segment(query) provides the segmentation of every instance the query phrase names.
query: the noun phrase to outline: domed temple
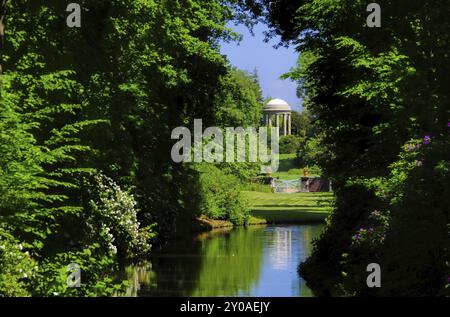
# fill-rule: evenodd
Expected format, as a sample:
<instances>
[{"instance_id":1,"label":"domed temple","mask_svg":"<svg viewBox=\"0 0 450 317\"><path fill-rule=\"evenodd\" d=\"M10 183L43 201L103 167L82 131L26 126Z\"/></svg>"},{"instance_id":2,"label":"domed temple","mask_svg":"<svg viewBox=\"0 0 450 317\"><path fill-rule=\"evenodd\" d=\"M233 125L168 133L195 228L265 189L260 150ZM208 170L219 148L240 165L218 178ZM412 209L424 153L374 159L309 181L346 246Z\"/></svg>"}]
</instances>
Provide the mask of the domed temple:
<instances>
[{"instance_id":1,"label":"domed temple","mask_svg":"<svg viewBox=\"0 0 450 317\"><path fill-rule=\"evenodd\" d=\"M274 125L279 128L280 135L291 135L291 116L292 110L288 103L281 99L274 99L267 103L263 110L264 113L265 123L267 126L271 127ZM282 129L280 123L280 119L282 124Z\"/></svg>"}]
</instances>

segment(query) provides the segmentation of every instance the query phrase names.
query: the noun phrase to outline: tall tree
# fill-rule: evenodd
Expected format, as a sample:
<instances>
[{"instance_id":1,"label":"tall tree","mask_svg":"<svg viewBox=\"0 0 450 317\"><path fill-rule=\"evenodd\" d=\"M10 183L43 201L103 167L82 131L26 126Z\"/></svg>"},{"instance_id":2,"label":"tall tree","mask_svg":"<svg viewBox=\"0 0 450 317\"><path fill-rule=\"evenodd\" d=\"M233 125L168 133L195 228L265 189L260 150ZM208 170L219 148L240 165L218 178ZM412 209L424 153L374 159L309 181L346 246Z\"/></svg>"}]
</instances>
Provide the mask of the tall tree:
<instances>
[{"instance_id":1,"label":"tall tree","mask_svg":"<svg viewBox=\"0 0 450 317\"><path fill-rule=\"evenodd\" d=\"M0 244L19 257L27 252L30 260L37 262L37 272L25 273L33 278L19 279L9 252L0 252L0 264L8 263L6 274L0 274L0 295L8 294L9 284L3 280L23 282L24 293L36 295L109 295L115 290L110 273L128 258L141 254L147 245L138 243L141 239L148 242L152 230L158 230L158 238L151 241L160 244L185 227L199 211L199 173L190 166L174 163L170 156L172 144L171 131L178 126L192 126L194 118L202 118L205 125L212 126L229 121L250 124L258 115L258 86L255 79L233 70L218 50L219 39L232 40L237 36L225 26L228 20L235 18L236 1L204 0L161 1L83 0L78 2L81 8L81 28L66 26L66 2L19 0L14 3L3 1L8 10L8 36L2 51L5 87L1 92L0 176L0 227L7 227L7 239L0 236ZM60 273L71 262L81 264L83 272L84 287L69 289ZM228 114L217 115L227 107L232 108L238 119ZM231 87L235 95L227 95L226 89ZM231 104L223 102L226 96Z\"/></svg>"},{"instance_id":2,"label":"tall tree","mask_svg":"<svg viewBox=\"0 0 450 317\"><path fill-rule=\"evenodd\" d=\"M448 161L444 159L448 152L448 121L450 116L448 104L449 64L448 50L450 46L448 28L449 1L379 1L382 11L382 28L366 27L367 13L367 1L289 0L255 1L258 8L255 12L262 12L274 34L280 34L284 44L294 43L302 54L308 54L314 58L290 74L300 85L308 100L308 107L315 119L315 125L321 136L322 158L320 163L326 175L333 179L337 198L335 211L330 225L318 243L312 256L300 270L318 294L401 295L436 295L445 292L449 270L448 235L449 211L445 185L449 176ZM381 289L367 289L365 265L377 261L382 264L385 283Z\"/></svg>"}]
</instances>

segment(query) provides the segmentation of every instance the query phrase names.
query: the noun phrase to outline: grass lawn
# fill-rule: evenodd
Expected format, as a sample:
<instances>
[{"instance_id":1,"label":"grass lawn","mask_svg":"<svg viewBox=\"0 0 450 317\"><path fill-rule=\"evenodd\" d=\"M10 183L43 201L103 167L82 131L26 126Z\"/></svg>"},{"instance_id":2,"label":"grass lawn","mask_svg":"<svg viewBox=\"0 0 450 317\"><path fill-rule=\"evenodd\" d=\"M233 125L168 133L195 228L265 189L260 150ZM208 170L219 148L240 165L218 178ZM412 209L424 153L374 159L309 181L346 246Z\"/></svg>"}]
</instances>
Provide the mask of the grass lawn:
<instances>
[{"instance_id":1,"label":"grass lawn","mask_svg":"<svg viewBox=\"0 0 450 317\"><path fill-rule=\"evenodd\" d=\"M331 204L333 201L333 195L330 193L307 193L281 194L257 192L244 191L243 194L250 202L251 206L252 215L257 218L263 219L270 223L305 222L315 222L324 221L331 211Z\"/></svg>"}]
</instances>

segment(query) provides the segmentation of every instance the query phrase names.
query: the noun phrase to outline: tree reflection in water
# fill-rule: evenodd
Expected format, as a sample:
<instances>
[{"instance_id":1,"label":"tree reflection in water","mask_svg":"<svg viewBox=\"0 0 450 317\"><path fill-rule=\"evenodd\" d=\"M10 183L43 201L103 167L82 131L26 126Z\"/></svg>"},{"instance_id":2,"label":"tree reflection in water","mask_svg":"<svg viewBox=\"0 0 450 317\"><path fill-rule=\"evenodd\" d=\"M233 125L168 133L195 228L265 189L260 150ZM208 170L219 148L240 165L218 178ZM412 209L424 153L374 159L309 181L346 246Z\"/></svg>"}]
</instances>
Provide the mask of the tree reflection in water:
<instances>
[{"instance_id":1,"label":"tree reflection in water","mask_svg":"<svg viewBox=\"0 0 450 317\"><path fill-rule=\"evenodd\" d=\"M183 296L190 297L213 296L309 296L313 295L302 279L298 276L297 269L298 264L310 254L312 241L323 231L323 225L294 225L292 226L279 226L257 227L217 230L170 243L160 252L155 252L151 258L151 264L129 267L126 271L126 277L130 285L126 294L121 294L128 296Z\"/></svg>"}]
</instances>

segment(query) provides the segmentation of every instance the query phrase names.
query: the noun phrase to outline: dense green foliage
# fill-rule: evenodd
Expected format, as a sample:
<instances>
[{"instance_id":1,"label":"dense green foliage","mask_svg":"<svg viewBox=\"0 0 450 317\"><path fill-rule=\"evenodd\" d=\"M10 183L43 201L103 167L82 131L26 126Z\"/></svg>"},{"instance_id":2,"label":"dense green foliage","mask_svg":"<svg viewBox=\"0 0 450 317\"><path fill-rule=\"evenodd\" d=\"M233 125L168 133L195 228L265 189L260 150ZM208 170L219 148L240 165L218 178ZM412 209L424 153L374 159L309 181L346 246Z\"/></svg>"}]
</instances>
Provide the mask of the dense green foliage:
<instances>
[{"instance_id":1,"label":"dense green foliage","mask_svg":"<svg viewBox=\"0 0 450 317\"><path fill-rule=\"evenodd\" d=\"M301 140L300 138L294 135L288 135L280 137L279 152L281 154L288 154L295 153L299 150L300 146Z\"/></svg>"},{"instance_id":2,"label":"dense green foliage","mask_svg":"<svg viewBox=\"0 0 450 317\"><path fill-rule=\"evenodd\" d=\"M163 243L200 214L241 224L248 219L248 209L240 194L240 183L258 175L259 164L175 164L171 158L171 130L182 125L191 129L195 118L202 118L204 127L259 126L262 99L257 76L232 68L219 51L219 41L238 38L225 24L237 18L250 25L256 16L264 15L274 34L280 34L283 42L295 44L300 52L299 65L285 76L297 81L306 111L293 117L294 133L301 138L299 157L303 165L319 165L325 177L331 178L336 196L335 209L328 226L301 272L318 295L449 295L450 131L449 1L381 0L382 28L366 28L366 2L361 0L138 0L81 0L82 28L66 27L66 3L59 1L18 0L13 2L0 1L1 96L0 104L0 296L103 296L122 290L123 284L112 277L121 264L147 254L152 244ZM383 288L368 289L366 285L366 264L376 262L382 266ZM82 269L81 288L71 288L66 283L68 264L77 263ZM297 136L282 139L283 152L296 151ZM5 7L9 16L5 25Z\"/></svg>"},{"instance_id":3,"label":"dense green foliage","mask_svg":"<svg viewBox=\"0 0 450 317\"><path fill-rule=\"evenodd\" d=\"M330 225L316 244L313 254L301 268L301 272L318 295L405 295L428 296L449 294L450 258L449 213L450 154L449 61L450 39L448 35L450 1L377 1L382 9L382 28L370 28L365 25L368 14L366 1L344 0L275 0L261 0L254 3L255 13L264 13L273 33L281 35L284 42L295 44L304 57L299 67L289 75L300 84L300 90L314 119L320 143L319 163L326 176L332 178L337 199ZM380 263L382 271L382 287L370 289L366 284L366 268L369 263Z\"/></svg>"},{"instance_id":4,"label":"dense green foliage","mask_svg":"<svg viewBox=\"0 0 450 317\"><path fill-rule=\"evenodd\" d=\"M292 134L296 135L303 138L310 137L313 135L314 131L312 123L312 119L310 114L308 110L304 108L301 112L292 111Z\"/></svg>"},{"instance_id":5,"label":"dense green foliage","mask_svg":"<svg viewBox=\"0 0 450 317\"><path fill-rule=\"evenodd\" d=\"M308 138L302 141L300 148L297 152L297 156L298 162L301 166L317 166L323 157L324 153L322 145L320 136L316 136L314 137Z\"/></svg>"},{"instance_id":6,"label":"dense green foliage","mask_svg":"<svg viewBox=\"0 0 450 317\"><path fill-rule=\"evenodd\" d=\"M240 225L244 224L249 217L249 213L247 205L240 192L240 183L238 178L230 174L226 174L221 170L215 166L210 164L201 164L198 168L200 175L200 189L201 201L200 210L201 214L214 219L229 220L235 224Z\"/></svg>"},{"instance_id":7,"label":"dense green foliage","mask_svg":"<svg viewBox=\"0 0 450 317\"><path fill-rule=\"evenodd\" d=\"M7 3L6 41L2 49L2 78L0 114L0 295L85 296L110 295L121 287L120 282L113 281L113 272L125 261L147 253L151 243L162 243L201 210L201 206L211 207L218 217L229 217L238 224L246 217L237 201L233 206L217 201L211 204L211 196L200 194L199 188L210 188L208 182L193 165L175 164L171 159L171 130L179 126L191 127L194 118L202 118L205 126L247 126L259 123L261 95L256 75L232 69L218 50L218 41L237 38L225 25L229 20L241 16L236 1L202 0L78 1L82 9L82 25L79 29L66 27L66 2L20 0ZM82 269L81 288L67 288L67 265L76 262ZM235 193L233 186L223 191L225 200ZM231 181L232 177L216 170L217 176ZM239 173L240 168L234 167L228 174ZM3 4L0 17L3 23Z\"/></svg>"},{"instance_id":8,"label":"dense green foliage","mask_svg":"<svg viewBox=\"0 0 450 317\"><path fill-rule=\"evenodd\" d=\"M282 78L287 79L292 79L298 83L297 93L298 97L302 98L302 105L303 109L301 113L295 112L292 113L292 133L301 137L300 144L294 153L297 153L298 163L301 166L317 166L319 162L319 157L321 152L320 139L316 125L315 116L307 109L311 102L310 98L314 90L314 86L309 86L305 80L305 74L309 66L314 62L315 58L311 52L308 51L300 53L296 67L292 68L289 72L283 75Z\"/></svg>"},{"instance_id":9,"label":"dense green foliage","mask_svg":"<svg viewBox=\"0 0 450 317\"><path fill-rule=\"evenodd\" d=\"M222 127L258 127L262 113L262 94L257 73L250 74L244 71L236 69L232 69L227 76L222 77L220 84L221 88L216 97L217 101L216 123Z\"/></svg>"}]
</instances>

